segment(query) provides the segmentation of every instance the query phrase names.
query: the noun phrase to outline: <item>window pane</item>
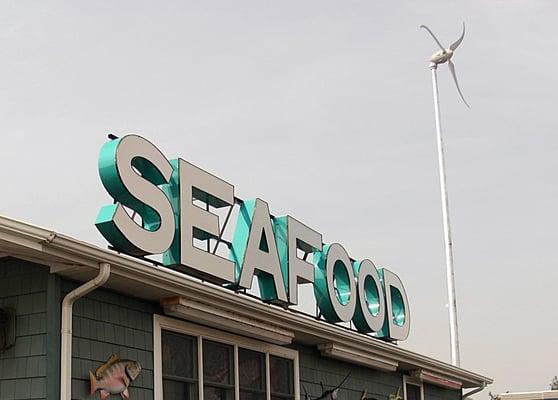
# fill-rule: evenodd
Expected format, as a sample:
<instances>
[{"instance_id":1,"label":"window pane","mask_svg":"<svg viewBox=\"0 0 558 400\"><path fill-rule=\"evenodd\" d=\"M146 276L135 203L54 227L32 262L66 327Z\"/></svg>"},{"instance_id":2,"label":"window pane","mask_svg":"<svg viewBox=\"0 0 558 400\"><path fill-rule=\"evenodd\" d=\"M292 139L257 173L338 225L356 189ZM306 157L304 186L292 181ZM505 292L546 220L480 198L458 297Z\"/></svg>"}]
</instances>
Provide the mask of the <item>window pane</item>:
<instances>
[{"instance_id":1,"label":"window pane","mask_svg":"<svg viewBox=\"0 0 558 400\"><path fill-rule=\"evenodd\" d=\"M164 376L170 376L194 379L197 377L196 369L197 359L197 351L196 338L189 336L166 331L162 331L162 371Z\"/></svg>"},{"instance_id":2,"label":"window pane","mask_svg":"<svg viewBox=\"0 0 558 400\"><path fill-rule=\"evenodd\" d=\"M240 348L238 350L238 367L240 388L265 390L265 355L266 354L246 349Z\"/></svg>"},{"instance_id":3,"label":"window pane","mask_svg":"<svg viewBox=\"0 0 558 400\"><path fill-rule=\"evenodd\" d=\"M234 389L221 388L204 385L204 400L234 400Z\"/></svg>"},{"instance_id":4,"label":"window pane","mask_svg":"<svg viewBox=\"0 0 558 400\"><path fill-rule=\"evenodd\" d=\"M265 400L266 398L266 393L264 392L262 393L245 391L241 390L240 393L240 400Z\"/></svg>"},{"instance_id":5,"label":"window pane","mask_svg":"<svg viewBox=\"0 0 558 400\"><path fill-rule=\"evenodd\" d=\"M193 383L188 383L176 381L165 379L163 379L163 398L166 400L196 400L198 395L197 390L197 384Z\"/></svg>"},{"instance_id":6,"label":"window pane","mask_svg":"<svg viewBox=\"0 0 558 400\"><path fill-rule=\"evenodd\" d=\"M420 387L416 385L411 384L407 384L406 387L406 400L421 400L420 395L421 394Z\"/></svg>"},{"instance_id":7,"label":"window pane","mask_svg":"<svg viewBox=\"0 0 558 400\"><path fill-rule=\"evenodd\" d=\"M233 346L211 341L203 340L203 359L204 383L213 383L232 384L234 380L233 377L233 369L232 365L234 360L234 350Z\"/></svg>"},{"instance_id":8,"label":"window pane","mask_svg":"<svg viewBox=\"0 0 558 400\"><path fill-rule=\"evenodd\" d=\"M294 390L293 380L294 378L294 368L292 360L270 355L270 378L271 394L277 394L294 395Z\"/></svg>"}]
</instances>

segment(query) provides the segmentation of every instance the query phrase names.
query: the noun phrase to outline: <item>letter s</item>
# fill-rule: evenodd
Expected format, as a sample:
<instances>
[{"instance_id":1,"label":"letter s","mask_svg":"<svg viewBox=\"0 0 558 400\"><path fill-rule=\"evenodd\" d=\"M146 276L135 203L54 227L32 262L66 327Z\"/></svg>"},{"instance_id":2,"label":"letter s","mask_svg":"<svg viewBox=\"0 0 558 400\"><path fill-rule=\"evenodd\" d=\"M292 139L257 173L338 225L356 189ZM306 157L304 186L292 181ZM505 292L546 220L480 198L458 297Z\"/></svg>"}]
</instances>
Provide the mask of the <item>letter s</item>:
<instances>
[{"instance_id":1,"label":"letter s","mask_svg":"<svg viewBox=\"0 0 558 400\"><path fill-rule=\"evenodd\" d=\"M172 167L166 158L152 143L137 135L129 135L105 143L101 149L98 166L101 180L104 187L115 200L115 204L103 206L99 212L95 225L104 237L116 248L132 255L160 254L170 247L175 231L175 223L173 211L170 201L157 185L168 184L173 171ZM123 206L130 208L139 214L143 220L141 226L130 217Z\"/></svg>"}]
</instances>

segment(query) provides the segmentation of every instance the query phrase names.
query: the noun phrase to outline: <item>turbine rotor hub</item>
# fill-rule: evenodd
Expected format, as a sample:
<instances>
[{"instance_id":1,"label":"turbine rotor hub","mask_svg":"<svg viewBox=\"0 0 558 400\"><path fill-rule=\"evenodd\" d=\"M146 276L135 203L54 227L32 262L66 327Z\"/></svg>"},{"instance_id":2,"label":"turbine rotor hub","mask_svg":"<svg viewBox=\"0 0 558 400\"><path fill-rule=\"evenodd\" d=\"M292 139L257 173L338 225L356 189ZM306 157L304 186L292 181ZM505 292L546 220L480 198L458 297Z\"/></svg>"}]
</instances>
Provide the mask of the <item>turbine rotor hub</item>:
<instances>
[{"instance_id":1,"label":"turbine rotor hub","mask_svg":"<svg viewBox=\"0 0 558 400\"><path fill-rule=\"evenodd\" d=\"M436 64L436 65L445 63L452 58L454 52L450 49L444 49L446 50L441 50L433 54L430 59L430 62Z\"/></svg>"}]
</instances>

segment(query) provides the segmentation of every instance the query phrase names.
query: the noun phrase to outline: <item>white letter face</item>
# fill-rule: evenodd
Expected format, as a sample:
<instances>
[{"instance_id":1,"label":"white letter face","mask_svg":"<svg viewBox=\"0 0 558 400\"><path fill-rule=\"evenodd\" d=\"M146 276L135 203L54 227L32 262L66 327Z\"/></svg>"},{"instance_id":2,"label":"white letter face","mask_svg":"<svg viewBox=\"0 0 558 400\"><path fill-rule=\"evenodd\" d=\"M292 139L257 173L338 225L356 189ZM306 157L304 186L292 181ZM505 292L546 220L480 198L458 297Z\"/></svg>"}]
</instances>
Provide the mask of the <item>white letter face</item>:
<instances>
[{"instance_id":1,"label":"white letter face","mask_svg":"<svg viewBox=\"0 0 558 400\"><path fill-rule=\"evenodd\" d=\"M242 266L239 275L238 286L250 289L254 274L258 275L258 280L261 299L268 301L277 301L283 303L287 303L287 297L279 260L274 233L267 203L260 199L245 201L241 206L231 252L233 259L240 258Z\"/></svg>"},{"instance_id":2,"label":"white letter face","mask_svg":"<svg viewBox=\"0 0 558 400\"><path fill-rule=\"evenodd\" d=\"M102 147L99 162L99 173L103 184L117 203L101 207L96 223L97 228L117 248L133 255L158 254L167 250L173 240L175 227L173 211L169 200L158 186L168 184L172 174L172 167L166 158L155 146L145 139L136 135L129 135L108 142ZM124 210L123 205L137 212L142 217L142 226L138 225Z\"/></svg>"},{"instance_id":3,"label":"white letter face","mask_svg":"<svg viewBox=\"0 0 558 400\"><path fill-rule=\"evenodd\" d=\"M363 333L374 332L379 332L383 327L385 320L385 309L386 309L383 289L377 269L371 260L366 259L362 261L353 263L353 269L357 278L357 288L358 298L356 311L353 318L353 322L358 330Z\"/></svg>"},{"instance_id":4,"label":"white letter face","mask_svg":"<svg viewBox=\"0 0 558 400\"><path fill-rule=\"evenodd\" d=\"M193 245L194 239L202 240L217 239L220 234L219 217L215 214L194 204L193 198L216 208L232 206L234 202L234 187L225 181L205 171L186 161L178 159L179 181L180 219L180 232L179 255L173 254L172 258L179 259L181 264L192 269L191 274L218 284L234 283L234 262L212 253L203 250Z\"/></svg>"},{"instance_id":5,"label":"white letter face","mask_svg":"<svg viewBox=\"0 0 558 400\"><path fill-rule=\"evenodd\" d=\"M356 292L356 285L350 259L344 247L337 243L324 246L322 252L314 253L315 275L314 290L316 299L322 315L330 322L347 322L351 320L355 311L357 301Z\"/></svg>"},{"instance_id":6,"label":"white letter face","mask_svg":"<svg viewBox=\"0 0 558 400\"><path fill-rule=\"evenodd\" d=\"M322 235L290 216L285 216L274 219L274 226L281 267L285 283L288 289L289 303L294 305L298 304L298 284L310 283L314 283L314 264L302 259L297 256L298 248L308 254L322 251Z\"/></svg>"},{"instance_id":7,"label":"white letter face","mask_svg":"<svg viewBox=\"0 0 558 400\"><path fill-rule=\"evenodd\" d=\"M404 340L408 337L410 329L410 311L407 296L403 285L399 277L392 272L386 269L382 269L383 278L386 302L386 317L388 324L389 333L388 334L389 338L393 340Z\"/></svg>"}]
</instances>

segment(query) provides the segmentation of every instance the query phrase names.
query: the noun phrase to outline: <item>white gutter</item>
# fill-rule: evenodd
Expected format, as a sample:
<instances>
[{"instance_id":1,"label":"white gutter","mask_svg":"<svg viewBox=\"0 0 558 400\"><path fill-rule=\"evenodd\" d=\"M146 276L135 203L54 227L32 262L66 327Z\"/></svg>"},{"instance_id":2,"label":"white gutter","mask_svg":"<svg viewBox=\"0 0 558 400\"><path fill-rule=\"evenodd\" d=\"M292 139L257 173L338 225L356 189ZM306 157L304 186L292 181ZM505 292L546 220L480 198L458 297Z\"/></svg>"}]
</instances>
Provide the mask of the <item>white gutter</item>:
<instances>
[{"instance_id":1,"label":"white gutter","mask_svg":"<svg viewBox=\"0 0 558 400\"><path fill-rule=\"evenodd\" d=\"M60 400L71 400L71 379L72 347L72 308L75 301L107 282L110 275L110 264L106 263L99 263L99 272L96 277L73 290L66 295L62 302L61 327L61 359Z\"/></svg>"},{"instance_id":2,"label":"white gutter","mask_svg":"<svg viewBox=\"0 0 558 400\"><path fill-rule=\"evenodd\" d=\"M466 399L468 397L481 391L485 389L487 385L486 382L483 382L481 386L462 395L462 400Z\"/></svg>"}]
</instances>

